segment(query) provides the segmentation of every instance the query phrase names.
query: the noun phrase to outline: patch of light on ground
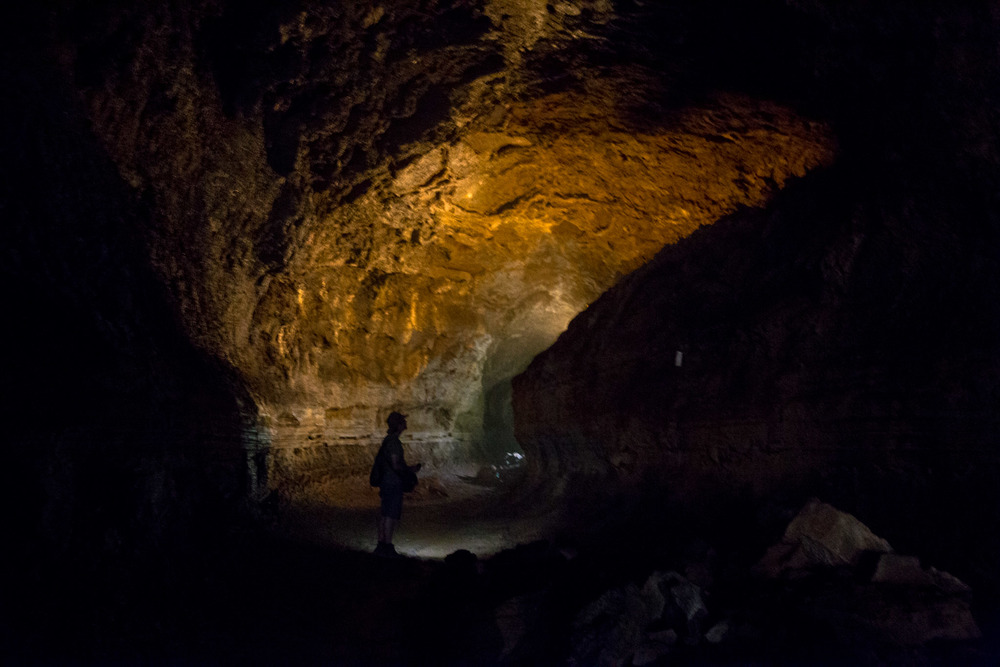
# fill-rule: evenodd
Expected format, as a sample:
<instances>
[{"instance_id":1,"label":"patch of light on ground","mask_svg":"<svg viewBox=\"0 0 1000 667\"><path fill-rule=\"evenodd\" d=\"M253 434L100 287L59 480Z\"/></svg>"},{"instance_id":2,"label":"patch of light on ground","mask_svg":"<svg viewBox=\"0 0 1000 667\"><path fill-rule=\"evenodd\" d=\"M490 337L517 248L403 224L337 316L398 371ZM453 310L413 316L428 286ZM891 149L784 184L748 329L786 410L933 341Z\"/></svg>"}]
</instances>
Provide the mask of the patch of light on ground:
<instances>
[{"instance_id":1,"label":"patch of light on ground","mask_svg":"<svg viewBox=\"0 0 1000 667\"><path fill-rule=\"evenodd\" d=\"M416 491L406 496L402 516L394 541L398 553L411 557L439 560L460 549L468 550L483 559L506 549L546 537L552 522L544 518L511 516L498 488L460 470L439 470L423 475ZM276 531L294 539L353 551L370 552L374 549L379 500L377 490L369 486L366 479L353 478L331 483L324 491L325 500L283 508L275 524Z\"/></svg>"}]
</instances>

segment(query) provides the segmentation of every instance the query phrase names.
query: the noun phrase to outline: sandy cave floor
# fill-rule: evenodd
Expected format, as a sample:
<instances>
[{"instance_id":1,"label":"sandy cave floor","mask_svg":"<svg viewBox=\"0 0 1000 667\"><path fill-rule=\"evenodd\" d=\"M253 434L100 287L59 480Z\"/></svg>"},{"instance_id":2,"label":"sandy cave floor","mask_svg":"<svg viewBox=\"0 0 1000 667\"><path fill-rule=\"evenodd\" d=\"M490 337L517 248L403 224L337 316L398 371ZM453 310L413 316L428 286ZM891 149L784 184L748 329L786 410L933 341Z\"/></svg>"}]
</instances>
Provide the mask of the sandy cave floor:
<instances>
[{"instance_id":1,"label":"sandy cave floor","mask_svg":"<svg viewBox=\"0 0 1000 667\"><path fill-rule=\"evenodd\" d=\"M505 549L549 537L555 522L555 512L532 511L526 514L511 504L507 486L498 480L485 478L473 467L458 467L421 472L418 488L405 496L402 518L394 538L397 552L409 557L425 559L440 559L463 548L482 558L487 558ZM332 481L313 491L307 498L295 499L283 505L273 520L272 529L285 537L322 546L371 553L376 543L375 534L379 503L378 490L369 486L367 479L356 477Z\"/></svg>"}]
</instances>

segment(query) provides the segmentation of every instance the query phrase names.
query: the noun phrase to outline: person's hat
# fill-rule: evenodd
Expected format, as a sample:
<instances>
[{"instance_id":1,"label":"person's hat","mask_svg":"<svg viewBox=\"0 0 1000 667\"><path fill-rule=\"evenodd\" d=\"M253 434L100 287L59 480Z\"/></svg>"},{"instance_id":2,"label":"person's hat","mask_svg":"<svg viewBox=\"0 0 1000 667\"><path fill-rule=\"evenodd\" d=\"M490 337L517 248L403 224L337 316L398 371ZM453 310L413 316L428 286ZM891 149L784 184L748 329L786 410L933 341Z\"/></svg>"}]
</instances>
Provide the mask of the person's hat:
<instances>
[{"instance_id":1,"label":"person's hat","mask_svg":"<svg viewBox=\"0 0 1000 667\"><path fill-rule=\"evenodd\" d=\"M400 413L395 410L388 415L387 420L387 424L391 427L393 427L406 419L406 415Z\"/></svg>"}]
</instances>

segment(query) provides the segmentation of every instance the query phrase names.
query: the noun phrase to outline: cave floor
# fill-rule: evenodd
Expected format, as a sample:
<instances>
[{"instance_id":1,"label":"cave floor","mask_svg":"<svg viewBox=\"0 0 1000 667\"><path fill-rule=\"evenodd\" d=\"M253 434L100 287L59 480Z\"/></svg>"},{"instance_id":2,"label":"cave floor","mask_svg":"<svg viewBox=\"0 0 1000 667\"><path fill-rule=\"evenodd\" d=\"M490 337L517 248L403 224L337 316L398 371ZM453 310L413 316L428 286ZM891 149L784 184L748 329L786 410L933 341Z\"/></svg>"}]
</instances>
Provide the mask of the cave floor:
<instances>
[{"instance_id":1,"label":"cave floor","mask_svg":"<svg viewBox=\"0 0 1000 667\"><path fill-rule=\"evenodd\" d=\"M424 474L417 491L407 496L396 545L407 558L390 560L372 557L378 494L362 478L334 482L306 503L286 504L255 529L218 533L212 551L189 553L186 561L164 560L93 570L84 563L37 565L37 575L22 577L18 622L0 634L7 651L0 654L0 662L64 664L564 664L572 649L572 623L582 608L618 584L634 569L614 539L580 548L572 557L535 541L555 542L564 529L552 507L526 502L513 485L492 483L461 469ZM795 608L784 608L788 594L759 595L760 588L718 587L716 604L737 610L764 628L779 628L766 642L749 640L729 647L678 646L669 664L903 664L896 661L859 662L853 658L874 656L867 645L845 648L794 632L803 626ZM903 653L909 664L996 664L996 614L982 618L985 644ZM462 548L481 558L478 572L463 559L441 561ZM835 648L852 660L839 661L826 652ZM669 568L678 564L666 559L656 567ZM607 514L608 506L589 508Z\"/></svg>"},{"instance_id":2,"label":"cave floor","mask_svg":"<svg viewBox=\"0 0 1000 667\"><path fill-rule=\"evenodd\" d=\"M251 528L217 532L210 549L129 564L40 563L19 583L20 599L31 600L7 626L0 622L0 660L78 664L459 664L467 656L498 656L505 645L481 586L454 588L444 557L465 548L484 561L499 552L546 537L555 520L537 507L527 514L513 503L505 485L473 477L467 469L424 473L417 491L405 497L403 519L394 541L405 558L391 560L373 557L378 494L362 479L341 480L306 502L286 503Z\"/></svg>"},{"instance_id":3,"label":"cave floor","mask_svg":"<svg viewBox=\"0 0 1000 667\"><path fill-rule=\"evenodd\" d=\"M427 559L441 559L463 548L481 558L487 558L505 549L548 538L557 525L557 513L539 508L525 509L523 505L512 503L506 484L476 475L474 470L462 467L435 471L422 475L417 489L405 497L402 518L396 530L394 542L398 553L408 557ZM322 546L369 553L375 547L375 527L379 505L378 490L369 486L366 479L349 478L329 483L305 501L287 503L272 520L272 529L282 537Z\"/></svg>"}]
</instances>

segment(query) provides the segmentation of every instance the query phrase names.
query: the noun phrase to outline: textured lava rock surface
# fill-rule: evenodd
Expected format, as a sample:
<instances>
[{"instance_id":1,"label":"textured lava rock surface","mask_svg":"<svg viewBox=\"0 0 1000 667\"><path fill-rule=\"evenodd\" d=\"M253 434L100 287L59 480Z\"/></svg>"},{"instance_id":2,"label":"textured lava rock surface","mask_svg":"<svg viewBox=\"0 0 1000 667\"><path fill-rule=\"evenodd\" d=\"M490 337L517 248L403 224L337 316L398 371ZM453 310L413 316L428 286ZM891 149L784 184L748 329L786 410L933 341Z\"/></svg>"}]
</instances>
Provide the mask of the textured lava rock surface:
<instances>
[{"instance_id":1,"label":"textured lava rock surface","mask_svg":"<svg viewBox=\"0 0 1000 667\"><path fill-rule=\"evenodd\" d=\"M998 507L994 485L998 350L997 193L996 115L983 112L979 77L996 80L997 60L969 65L962 53L996 29L996 14L914 8L877 27L841 12L818 40L816 71L831 83L879 90L858 110L852 101L832 105L844 152L838 165L795 182L762 210L736 213L672 246L608 291L514 382L516 433L541 479L578 474L588 488L636 488L646 481L668 508L708 518L723 505L819 491L847 508L876 519L928 552L979 562L978 573L988 579L997 543L973 516ZM850 56L830 61L848 35L865 36L936 45L935 55L917 61L894 53L862 67ZM961 123L965 139L948 140Z\"/></svg>"},{"instance_id":2,"label":"textured lava rock surface","mask_svg":"<svg viewBox=\"0 0 1000 667\"><path fill-rule=\"evenodd\" d=\"M281 487L363 472L387 411L396 408L409 412L422 459L435 464L458 458L495 459L516 446L510 434L509 379L555 339L570 318L626 273L649 259L659 249L740 206L762 204L788 180L833 159L836 144L825 124L806 119L788 106L741 94L706 91L688 99L678 95L654 60L634 67L605 62L638 16L595 7L443 3L337 7L304 2L280 9L233 3L134 9L81 7L52 19L61 29L55 50L86 105L91 125L135 197L147 203L151 216L137 231L186 333L200 347L234 368L253 398L272 449L272 480ZM642 50L648 35L625 48Z\"/></svg>"}]
</instances>

